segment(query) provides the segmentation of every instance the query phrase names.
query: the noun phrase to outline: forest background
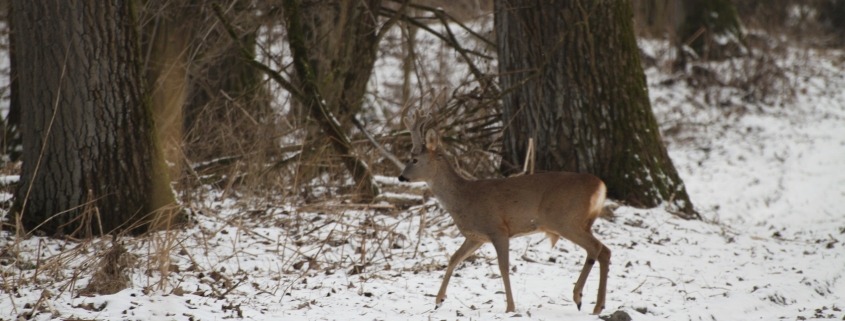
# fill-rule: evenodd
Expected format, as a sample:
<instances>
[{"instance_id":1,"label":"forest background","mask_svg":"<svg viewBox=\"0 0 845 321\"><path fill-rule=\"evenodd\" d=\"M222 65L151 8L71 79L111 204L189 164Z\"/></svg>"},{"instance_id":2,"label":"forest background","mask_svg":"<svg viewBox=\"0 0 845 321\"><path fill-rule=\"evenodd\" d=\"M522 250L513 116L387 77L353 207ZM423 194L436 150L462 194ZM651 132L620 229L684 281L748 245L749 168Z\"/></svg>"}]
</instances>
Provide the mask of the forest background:
<instances>
[{"instance_id":1,"label":"forest background","mask_svg":"<svg viewBox=\"0 0 845 321\"><path fill-rule=\"evenodd\" d=\"M352 308L363 319L447 317L504 318L498 286L492 253L482 251L460 270L466 280L451 289L452 307L434 311L431 295L457 239L457 229L420 184L400 184L394 179L410 149L410 137L399 121L404 107L434 111L450 153L464 175L485 178L511 175L532 158L537 170L590 171L606 181L617 212L598 223L597 234L615 250L609 312L626 311L637 319L694 315L733 320L752 315L793 318L841 318L842 264L841 238L845 230L841 209L844 158L842 81L845 4L841 1L496 1L452 2L424 1L214 1L197 3L165 0L105 3L4 1L4 119L2 281L1 318L190 319L291 316L333 319ZM517 250L518 315L546 320L558 312L580 317L565 294L582 256L570 243L546 251L533 236ZM526 154L529 138L537 142L534 152ZM724 257L727 248L743 259ZM693 257L701 266L683 267ZM550 289L543 280L561 281ZM385 297L404 295L385 305Z\"/></svg>"}]
</instances>

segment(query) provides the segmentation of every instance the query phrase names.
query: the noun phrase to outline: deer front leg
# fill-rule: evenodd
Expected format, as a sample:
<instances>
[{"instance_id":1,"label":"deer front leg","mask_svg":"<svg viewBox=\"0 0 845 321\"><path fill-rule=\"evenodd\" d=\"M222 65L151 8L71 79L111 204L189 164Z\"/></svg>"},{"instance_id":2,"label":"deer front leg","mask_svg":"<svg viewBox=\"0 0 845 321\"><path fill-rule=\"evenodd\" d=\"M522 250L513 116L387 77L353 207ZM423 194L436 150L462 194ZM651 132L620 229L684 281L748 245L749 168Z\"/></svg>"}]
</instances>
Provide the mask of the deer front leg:
<instances>
[{"instance_id":1,"label":"deer front leg","mask_svg":"<svg viewBox=\"0 0 845 321\"><path fill-rule=\"evenodd\" d=\"M436 297L436 305L435 309L440 307L446 296L446 289L454 269L458 265L470 255L478 249L483 243L478 241L467 238L455 253L451 257L447 267L446 273L444 277L439 291Z\"/></svg>"},{"instance_id":2,"label":"deer front leg","mask_svg":"<svg viewBox=\"0 0 845 321\"><path fill-rule=\"evenodd\" d=\"M579 277L574 287L573 292L573 300L577 308L580 312L582 304L582 298L583 294L582 291L585 284L592 268L595 262L595 259L588 256L583 266Z\"/></svg>"},{"instance_id":3,"label":"deer front leg","mask_svg":"<svg viewBox=\"0 0 845 321\"><path fill-rule=\"evenodd\" d=\"M506 312L515 312L515 306L510 285L509 276L509 240L506 236L498 238L492 240L495 249L497 254L500 271L504 284L507 303Z\"/></svg>"}]
</instances>

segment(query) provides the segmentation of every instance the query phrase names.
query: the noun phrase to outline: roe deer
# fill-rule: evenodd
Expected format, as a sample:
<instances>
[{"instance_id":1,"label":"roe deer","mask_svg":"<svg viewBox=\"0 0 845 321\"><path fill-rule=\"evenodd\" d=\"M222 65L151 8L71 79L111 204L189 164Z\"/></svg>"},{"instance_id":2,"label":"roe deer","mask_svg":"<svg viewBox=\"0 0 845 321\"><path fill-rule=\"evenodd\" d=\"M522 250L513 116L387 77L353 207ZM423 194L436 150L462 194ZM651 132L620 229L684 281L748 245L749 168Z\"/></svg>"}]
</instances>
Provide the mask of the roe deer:
<instances>
[{"instance_id":1,"label":"roe deer","mask_svg":"<svg viewBox=\"0 0 845 321\"><path fill-rule=\"evenodd\" d=\"M400 181L425 182L443 207L449 212L461 233L465 236L465 241L451 257L435 302L438 308L443 301L449 281L455 267L486 242L491 242L496 250L499 267L504 284L507 303L506 312L514 312L515 306L509 280L509 238L539 232L547 233L553 247L560 237L568 239L586 250L587 258L573 291L573 300L580 311L583 286L596 260L600 263L600 278L597 298L593 313L598 315L604 307L611 251L592 235L591 227L602 211L606 192L605 184L594 175L565 172L550 172L500 179L468 180L457 174L439 148L440 142L434 119L429 115L421 115L416 111L413 118L403 117L403 121L410 131L413 145L410 159L399 177Z\"/></svg>"}]
</instances>

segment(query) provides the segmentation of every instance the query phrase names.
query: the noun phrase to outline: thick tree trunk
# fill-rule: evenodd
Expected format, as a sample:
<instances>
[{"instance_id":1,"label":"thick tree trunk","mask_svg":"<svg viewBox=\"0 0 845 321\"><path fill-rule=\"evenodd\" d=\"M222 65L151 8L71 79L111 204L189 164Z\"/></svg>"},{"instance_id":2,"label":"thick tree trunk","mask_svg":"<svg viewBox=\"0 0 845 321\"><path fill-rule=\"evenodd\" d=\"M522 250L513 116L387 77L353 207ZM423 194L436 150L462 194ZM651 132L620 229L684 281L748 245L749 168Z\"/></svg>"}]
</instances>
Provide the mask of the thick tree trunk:
<instances>
[{"instance_id":1,"label":"thick tree trunk","mask_svg":"<svg viewBox=\"0 0 845 321\"><path fill-rule=\"evenodd\" d=\"M259 21L251 1L246 0L202 2L192 6L184 6L192 11L186 13L187 19L196 32L191 52L197 54L191 56L189 75L190 86L185 111L186 153L191 160L205 160L253 152L250 147L266 138L262 130L274 112L270 109L270 96L263 83L262 74L250 65L249 59L255 58L256 43ZM237 41L228 34L226 29L214 15L212 9L213 5L221 5L233 24L237 26ZM251 146L241 150L236 149L242 146ZM251 56L245 58L245 51Z\"/></svg>"},{"instance_id":2,"label":"thick tree trunk","mask_svg":"<svg viewBox=\"0 0 845 321\"><path fill-rule=\"evenodd\" d=\"M39 229L48 234L70 234L85 236L123 230L142 232L149 228L158 211L175 203L165 166L155 140L147 91L142 77L137 33L130 2L68 0L40 1L19 0L13 2L15 30L20 31L15 38L23 144L23 167L15 207L26 230Z\"/></svg>"},{"instance_id":3,"label":"thick tree trunk","mask_svg":"<svg viewBox=\"0 0 845 321\"><path fill-rule=\"evenodd\" d=\"M686 218L696 216L683 184L666 152L649 101L646 84L632 27L631 4L627 1L599 1L581 0L548 2L536 0L531 1L497 0L495 14L501 86L506 94L503 99L504 142L502 167L505 172L517 172L523 162L528 139L534 138L536 145L536 169L541 170L559 170L594 173L607 183L609 196L636 206L651 207L670 200Z\"/></svg>"},{"instance_id":4,"label":"thick tree trunk","mask_svg":"<svg viewBox=\"0 0 845 321\"><path fill-rule=\"evenodd\" d=\"M351 119L361 110L365 92L376 59L377 43L377 13L381 0L352 1L334 1L306 0L300 2L300 13L304 45L308 52L308 62L312 69L315 77L315 83L325 103L326 108L337 120L343 134L349 133L353 125ZM327 161L336 150L332 149L329 140L314 122L319 124L319 120L301 116L309 115L307 108L296 112L308 127L308 135L304 147L305 152L299 164L297 175L307 181L325 171Z\"/></svg>"},{"instance_id":5,"label":"thick tree trunk","mask_svg":"<svg viewBox=\"0 0 845 321\"><path fill-rule=\"evenodd\" d=\"M21 139L20 136L20 107L17 95L18 89L16 54L14 46L15 38L14 24L12 20L14 6L7 2L6 20L9 45L8 49L9 59L9 89L10 93L9 102L9 110L7 116L2 122L3 138L2 145L3 153L10 156L11 160L17 160L20 156Z\"/></svg>"},{"instance_id":6,"label":"thick tree trunk","mask_svg":"<svg viewBox=\"0 0 845 321\"><path fill-rule=\"evenodd\" d=\"M169 174L171 178L181 178L184 161L183 146L184 122L184 111L189 88L188 75L189 58L191 54L191 41L194 34L194 13L189 6L167 6L168 0L152 0L147 2L141 17L142 21L148 21L141 30L141 44L142 52L146 53L144 60L147 84L150 89L152 113L154 118L157 140L160 144L164 158L169 166Z\"/></svg>"},{"instance_id":7,"label":"thick tree trunk","mask_svg":"<svg viewBox=\"0 0 845 321\"><path fill-rule=\"evenodd\" d=\"M375 63L378 43L378 10L382 0L350 1L336 1L304 0L300 10L305 44L309 53L309 61L316 77L318 88L323 95L330 112L336 116L344 130L349 130L352 126L351 118L361 110L366 88Z\"/></svg>"},{"instance_id":8,"label":"thick tree trunk","mask_svg":"<svg viewBox=\"0 0 845 321\"><path fill-rule=\"evenodd\" d=\"M358 94L358 99L352 99L351 95L344 96L344 92L354 91L360 84L346 83L363 81L364 87L371 71L371 66L365 79L358 78L357 72L353 75L342 73L331 76L344 78L344 86L339 88L325 87L319 86L329 79L320 78L317 71L313 66L318 55L312 54L305 39L309 36L308 29L304 27L302 5L298 0L285 0L283 4L289 44L293 58L293 63L302 93L304 97L302 103L308 114L317 124L333 149L340 157L344 165L356 183L357 199L365 202L373 199L380 192L367 165L356 154L339 118L344 120L344 116L337 117L332 110L342 111L349 123L354 113L350 113L352 106L348 104L360 106L363 95L363 88ZM358 58L366 60L366 57L343 57L344 60ZM325 93L322 90L339 90L343 93L332 92ZM353 64L350 60L343 64ZM327 64L324 60L319 64ZM325 95L332 97L327 99Z\"/></svg>"}]
</instances>

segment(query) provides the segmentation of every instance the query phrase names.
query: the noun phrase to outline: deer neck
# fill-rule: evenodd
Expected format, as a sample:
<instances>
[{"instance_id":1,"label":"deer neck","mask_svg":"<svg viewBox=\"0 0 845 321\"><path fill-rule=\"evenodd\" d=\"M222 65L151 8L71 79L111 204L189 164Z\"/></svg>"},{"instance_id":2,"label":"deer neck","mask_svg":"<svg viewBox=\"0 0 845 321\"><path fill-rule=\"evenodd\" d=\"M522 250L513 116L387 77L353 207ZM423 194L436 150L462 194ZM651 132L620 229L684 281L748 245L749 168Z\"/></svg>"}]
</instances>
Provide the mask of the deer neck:
<instances>
[{"instance_id":1,"label":"deer neck","mask_svg":"<svg viewBox=\"0 0 845 321\"><path fill-rule=\"evenodd\" d=\"M468 180L458 174L447 160L445 156L439 154L436 157L437 166L435 167L436 172L427 182L427 184L437 199L446 209L451 211L452 208L461 202Z\"/></svg>"}]
</instances>

